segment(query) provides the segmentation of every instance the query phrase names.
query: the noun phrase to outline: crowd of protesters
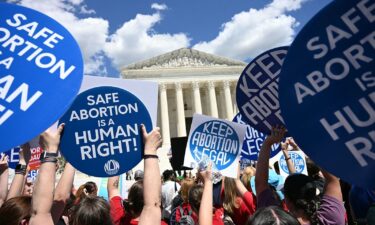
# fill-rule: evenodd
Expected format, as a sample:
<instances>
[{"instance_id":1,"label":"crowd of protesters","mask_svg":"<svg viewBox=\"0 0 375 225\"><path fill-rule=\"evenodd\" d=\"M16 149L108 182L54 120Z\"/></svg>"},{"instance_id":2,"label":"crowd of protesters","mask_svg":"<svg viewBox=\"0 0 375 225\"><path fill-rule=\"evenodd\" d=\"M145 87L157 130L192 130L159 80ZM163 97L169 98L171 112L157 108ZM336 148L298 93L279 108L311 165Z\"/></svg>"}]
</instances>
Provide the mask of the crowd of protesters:
<instances>
[{"instance_id":1,"label":"crowd of protesters","mask_svg":"<svg viewBox=\"0 0 375 225\"><path fill-rule=\"evenodd\" d=\"M247 167L242 170L238 169L238 178L221 177L221 181L214 184L212 178L211 164L194 176L190 172L177 177L174 171L170 170L163 171L161 180L157 150L161 147L162 141L159 128L156 128L149 133L142 127L144 142L144 171L128 172L127 179L134 175L135 183L128 189L128 196L125 200L121 195L118 176L109 178L107 183L108 201L97 196L98 188L94 182L87 182L76 189L73 185L75 170L67 161L61 178L55 187L56 165L61 133L65 127L62 123L55 132L47 131L40 135L40 145L45 151L41 157L41 164L35 184L26 181L27 160L31 146L23 145L20 152L20 160L10 187L8 183L9 169L6 155L2 154L0 161L0 225L28 224L33 225L92 225L177 224L205 225L234 224L240 225L285 224L339 225L344 224L375 224L375 191L347 184L326 171L322 170L309 159L307 159L308 175L297 174L288 152L299 149L298 145L290 138L283 142L286 130L281 127L275 127L263 143L256 165ZM277 168L269 166L271 146L280 142L290 175L284 180L278 173Z\"/></svg>"}]
</instances>

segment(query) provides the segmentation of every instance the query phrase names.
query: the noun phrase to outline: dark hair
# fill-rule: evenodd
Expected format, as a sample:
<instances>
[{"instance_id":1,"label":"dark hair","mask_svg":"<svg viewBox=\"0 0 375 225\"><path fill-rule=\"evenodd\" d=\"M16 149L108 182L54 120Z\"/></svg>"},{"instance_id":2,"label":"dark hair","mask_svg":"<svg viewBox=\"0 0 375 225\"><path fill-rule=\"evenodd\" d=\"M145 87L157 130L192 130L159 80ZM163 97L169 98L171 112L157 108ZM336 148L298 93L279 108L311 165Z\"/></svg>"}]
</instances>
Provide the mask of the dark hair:
<instances>
[{"instance_id":1,"label":"dark hair","mask_svg":"<svg viewBox=\"0 0 375 225\"><path fill-rule=\"evenodd\" d=\"M98 190L97 185L93 182L89 181L79 187L76 193L76 203L79 203L80 200L86 197L86 194L84 190L90 195L94 194Z\"/></svg>"},{"instance_id":2,"label":"dark hair","mask_svg":"<svg viewBox=\"0 0 375 225\"><path fill-rule=\"evenodd\" d=\"M191 206L194 212L198 213L200 208L201 199L202 199L203 190L203 186L197 184L192 187L189 192L189 203Z\"/></svg>"},{"instance_id":3,"label":"dark hair","mask_svg":"<svg viewBox=\"0 0 375 225\"><path fill-rule=\"evenodd\" d=\"M317 179L315 178L319 177L319 172L322 170L309 158L306 159L306 163L308 174L308 175L314 179Z\"/></svg>"},{"instance_id":4,"label":"dark hair","mask_svg":"<svg viewBox=\"0 0 375 225\"><path fill-rule=\"evenodd\" d=\"M277 160L274 164L274 169L277 174L280 174L280 170L278 161Z\"/></svg>"},{"instance_id":5,"label":"dark hair","mask_svg":"<svg viewBox=\"0 0 375 225\"><path fill-rule=\"evenodd\" d=\"M252 217L248 220L247 225L300 225L300 224L297 219L281 208L277 206L268 206L270 207L261 208L254 213Z\"/></svg>"},{"instance_id":6,"label":"dark hair","mask_svg":"<svg viewBox=\"0 0 375 225\"><path fill-rule=\"evenodd\" d=\"M33 199L29 196L18 196L20 197L15 197L8 200L4 202L4 203L0 209L0 218L1 224L12 225L19 225L22 221L24 219L29 220L31 216L31 199Z\"/></svg>"},{"instance_id":7,"label":"dark hair","mask_svg":"<svg viewBox=\"0 0 375 225\"><path fill-rule=\"evenodd\" d=\"M287 177L284 186L284 192L285 196L294 206L296 210L302 210L307 218L308 218L311 224L314 225L319 224L317 216L317 211L320 206L320 199L316 192L317 188L315 183L313 179L303 174L294 174Z\"/></svg>"},{"instance_id":8,"label":"dark hair","mask_svg":"<svg viewBox=\"0 0 375 225\"><path fill-rule=\"evenodd\" d=\"M174 176L174 172L171 170L165 170L163 173L163 179L164 181L171 180Z\"/></svg>"},{"instance_id":9,"label":"dark hair","mask_svg":"<svg viewBox=\"0 0 375 225\"><path fill-rule=\"evenodd\" d=\"M123 201L123 204L125 211L131 214L133 218L134 218L138 217L141 213L143 209L144 203L143 188L144 190L143 184L143 180L139 180L133 184L129 190L128 199Z\"/></svg>"},{"instance_id":10,"label":"dark hair","mask_svg":"<svg viewBox=\"0 0 375 225\"><path fill-rule=\"evenodd\" d=\"M112 220L110 214L110 206L103 198L95 196L88 196L80 200L79 204L74 207L72 213L70 217L70 224L73 225L113 225Z\"/></svg>"}]
</instances>

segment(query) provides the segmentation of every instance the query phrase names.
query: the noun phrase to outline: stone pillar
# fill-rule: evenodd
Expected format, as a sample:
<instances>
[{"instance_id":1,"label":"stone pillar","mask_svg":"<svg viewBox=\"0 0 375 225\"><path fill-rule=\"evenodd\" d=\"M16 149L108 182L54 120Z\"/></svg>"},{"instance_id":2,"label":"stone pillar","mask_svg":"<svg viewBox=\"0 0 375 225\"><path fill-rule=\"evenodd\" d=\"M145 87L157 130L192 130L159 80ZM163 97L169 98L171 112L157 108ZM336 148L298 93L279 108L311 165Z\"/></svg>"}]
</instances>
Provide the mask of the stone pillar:
<instances>
[{"instance_id":1,"label":"stone pillar","mask_svg":"<svg viewBox=\"0 0 375 225\"><path fill-rule=\"evenodd\" d=\"M177 82L175 84L176 95L177 117L177 133L178 137L181 137L186 136L185 114L184 109L183 95L181 83Z\"/></svg>"},{"instance_id":2,"label":"stone pillar","mask_svg":"<svg viewBox=\"0 0 375 225\"><path fill-rule=\"evenodd\" d=\"M230 82L228 81L224 81L223 84L224 89L225 103L226 114L226 118L231 121L233 118L233 109L231 92L230 87Z\"/></svg>"},{"instance_id":3,"label":"stone pillar","mask_svg":"<svg viewBox=\"0 0 375 225\"><path fill-rule=\"evenodd\" d=\"M208 83L209 95L209 103L211 112L211 116L218 118L218 113L216 97L215 86L213 81L209 81Z\"/></svg>"},{"instance_id":4,"label":"stone pillar","mask_svg":"<svg viewBox=\"0 0 375 225\"><path fill-rule=\"evenodd\" d=\"M170 136L169 119L168 108L167 95L166 84L162 83L159 85L160 89L160 100L161 118L162 132L163 142L163 146L170 146Z\"/></svg>"},{"instance_id":5,"label":"stone pillar","mask_svg":"<svg viewBox=\"0 0 375 225\"><path fill-rule=\"evenodd\" d=\"M200 82L196 81L192 83L193 91L194 100L192 101L194 101L194 105L195 113L202 114L202 108L201 99L199 83Z\"/></svg>"},{"instance_id":6,"label":"stone pillar","mask_svg":"<svg viewBox=\"0 0 375 225\"><path fill-rule=\"evenodd\" d=\"M232 97L233 111L234 115L235 115L239 112L236 101L236 85L232 90L231 95L232 93Z\"/></svg>"}]
</instances>

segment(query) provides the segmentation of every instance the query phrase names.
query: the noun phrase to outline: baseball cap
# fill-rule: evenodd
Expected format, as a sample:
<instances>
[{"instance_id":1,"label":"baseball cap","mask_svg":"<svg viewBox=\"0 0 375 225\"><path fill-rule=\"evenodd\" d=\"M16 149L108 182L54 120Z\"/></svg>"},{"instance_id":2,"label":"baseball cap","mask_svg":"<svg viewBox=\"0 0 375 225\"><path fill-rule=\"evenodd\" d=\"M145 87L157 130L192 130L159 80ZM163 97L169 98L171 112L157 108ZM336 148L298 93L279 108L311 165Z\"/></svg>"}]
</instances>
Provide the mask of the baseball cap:
<instances>
[{"instance_id":1,"label":"baseball cap","mask_svg":"<svg viewBox=\"0 0 375 225\"><path fill-rule=\"evenodd\" d=\"M144 172L141 170L137 170L136 172L135 170L134 176L134 180L136 180L136 181L144 178Z\"/></svg>"}]
</instances>

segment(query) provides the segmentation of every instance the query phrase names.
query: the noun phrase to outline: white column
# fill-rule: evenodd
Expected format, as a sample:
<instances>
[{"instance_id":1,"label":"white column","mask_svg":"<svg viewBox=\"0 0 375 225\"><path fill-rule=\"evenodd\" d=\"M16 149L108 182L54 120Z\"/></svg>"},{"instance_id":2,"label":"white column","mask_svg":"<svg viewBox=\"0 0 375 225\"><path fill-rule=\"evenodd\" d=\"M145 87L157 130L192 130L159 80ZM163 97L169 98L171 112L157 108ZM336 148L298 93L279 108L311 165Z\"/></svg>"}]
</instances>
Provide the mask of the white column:
<instances>
[{"instance_id":1,"label":"white column","mask_svg":"<svg viewBox=\"0 0 375 225\"><path fill-rule=\"evenodd\" d=\"M202 114L202 108L200 92L199 82L197 81L196 81L192 83L194 98L194 105L195 113Z\"/></svg>"},{"instance_id":2,"label":"white column","mask_svg":"<svg viewBox=\"0 0 375 225\"><path fill-rule=\"evenodd\" d=\"M166 84L162 83L160 85L160 102L161 116L161 120L163 140L163 145L165 146L169 146L170 144L170 138L169 119L168 108L167 95Z\"/></svg>"},{"instance_id":3,"label":"white column","mask_svg":"<svg viewBox=\"0 0 375 225\"><path fill-rule=\"evenodd\" d=\"M233 111L234 115L235 115L239 112L238 109L236 102L236 86L232 89L229 90L233 90L231 92L232 97Z\"/></svg>"},{"instance_id":4,"label":"white column","mask_svg":"<svg viewBox=\"0 0 375 225\"><path fill-rule=\"evenodd\" d=\"M224 89L225 103L226 115L227 119L231 121L233 118L233 109L231 93L230 86L230 82L228 81L224 81L223 84Z\"/></svg>"},{"instance_id":5,"label":"white column","mask_svg":"<svg viewBox=\"0 0 375 225\"><path fill-rule=\"evenodd\" d=\"M209 98L210 102L209 103L211 112L211 116L216 117L218 117L218 113L216 97L215 86L213 81L209 81L208 84L209 94Z\"/></svg>"},{"instance_id":6,"label":"white column","mask_svg":"<svg viewBox=\"0 0 375 225\"><path fill-rule=\"evenodd\" d=\"M176 96L177 114L177 133L178 137L181 137L186 136L185 114L184 111L183 93L182 90L181 83L177 82L175 84L176 92Z\"/></svg>"}]
</instances>

